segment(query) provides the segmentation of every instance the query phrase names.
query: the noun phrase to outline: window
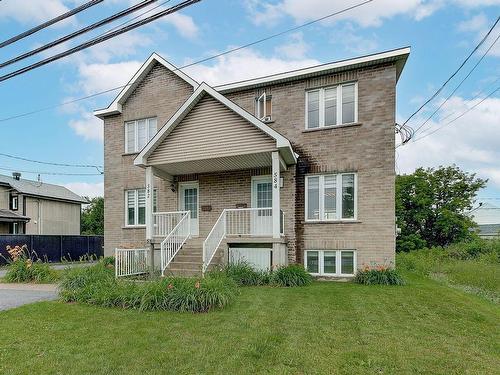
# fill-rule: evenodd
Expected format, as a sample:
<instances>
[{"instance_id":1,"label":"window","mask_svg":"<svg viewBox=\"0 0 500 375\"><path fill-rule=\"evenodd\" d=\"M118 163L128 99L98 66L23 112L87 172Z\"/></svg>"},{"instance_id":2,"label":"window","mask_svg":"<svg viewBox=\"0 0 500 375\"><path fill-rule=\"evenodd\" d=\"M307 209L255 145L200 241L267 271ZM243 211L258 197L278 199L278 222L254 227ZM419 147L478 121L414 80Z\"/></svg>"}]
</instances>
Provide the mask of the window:
<instances>
[{"instance_id":1,"label":"window","mask_svg":"<svg viewBox=\"0 0 500 375\"><path fill-rule=\"evenodd\" d=\"M265 91L263 94L259 96L256 100L256 107L255 114L256 112L256 117L264 121L271 121L272 111L272 104L271 99L272 99L271 95L266 95Z\"/></svg>"},{"instance_id":2,"label":"window","mask_svg":"<svg viewBox=\"0 0 500 375\"><path fill-rule=\"evenodd\" d=\"M11 199L11 210L18 210L18 196L12 196Z\"/></svg>"},{"instance_id":3,"label":"window","mask_svg":"<svg viewBox=\"0 0 500 375\"><path fill-rule=\"evenodd\" d=\"M306 221L321 221L352 220L357 218L357 197L356 174L352 173L344 173L342 174L320 175L306 176L306 200L305 205L306 213Z\"/></svg>"},{"instance_id":4,"label":"window","mask_svg":"<svg viewBox=\"0 0 500 375\"><path fill-rule=\"evenodd\" d=\"M125 123L125 153L133 153L141 151L144 146L153 138L157 131L157 118L150 118L148 119L142 119L134 121L130 121Z\"/></svg>"},{"instance_id":5,"label":"window","mask_svg":"<svg viewBox=\"0 0 500 375\"><path fill-rule=\"evenodd\" d=\"M342 276L353 276L356 269L356 258L354 250L307 250L305 256L305 267L308 272L315 275Z\"/></svg>"},{"instance_id":6,"label":"window","mask_svg":"<svg viewBox=\"0 0 500 375\"><path fill-rule=\"evenodd\" d=\"M337 86L312 90L306 92L306 129L313 129L357 122L357 83L345 83Z\"/></svg>"},{"instance_id":7,"label":"window","mask_svg":"<svg viewBox=\"0 0 500 375\"><path fill-rule=\"evenodd\" d=\"M146 196L145 189L137 189L133 190L125 190L125 214L126 226L130 226L145 225L146 220ZM154 190L153 195L153 212L156 212L157 208L157 190Z\"/></svg>"}]
</instances>

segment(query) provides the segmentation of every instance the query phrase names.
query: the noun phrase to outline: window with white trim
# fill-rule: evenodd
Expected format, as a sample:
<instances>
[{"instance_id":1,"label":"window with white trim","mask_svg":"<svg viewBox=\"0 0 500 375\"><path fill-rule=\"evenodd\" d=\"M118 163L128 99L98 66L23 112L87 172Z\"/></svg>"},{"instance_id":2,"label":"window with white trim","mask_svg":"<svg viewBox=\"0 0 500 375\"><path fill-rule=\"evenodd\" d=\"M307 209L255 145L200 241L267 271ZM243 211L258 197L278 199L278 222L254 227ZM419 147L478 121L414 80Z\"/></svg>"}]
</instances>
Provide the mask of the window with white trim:
<instances>
[{"instance_id":1,"label":"window with white trim","mask_svg":"<svg viewBox=\"0 0 500 375\"><path fill-rule=\"evenodd\" d=\"M308 272L314 275L339 276L353 276L356 269L356 252L353 250L307 250L304 257L305 267Z\"/></svg>"},{"instance_id":2,"label":"window with white trim","mask_svg":"<svg viewBox=\"0 0 500 375\"><path fill-rule=\"evenodd\" d=\"M132 190L125 190L125 222L126 226L136 226L145 225L146 211L146 193L145 189L136 189ZM153 212L156 212L157 208L157 192L156 188L153 192Z\"/></svg>"},{"instance_id":3,"label":"window with white trim","mask_svg":"<svg viewBox=\"0 0 500 375\"><path fill-rule=\"evenodd\" d=\"M18 210L18 199L19 199L17 195L11 197L11 210Z\"/></svg>"},{"instance_id":4,"label":"window with white trim","mask_svg":"<svg viewBox=\"0 0 500 375\"><path fill-rule=\"evenodd\" d=\"M357 217L357 177L355 173L343 173L339 174L315 175L306 176L305 185L305 215L306 221L325 221L348 220L355 220Z\"/></svg>"},{"instance_id":5,"label":"window with white trim","mask_svg":"<svg viewBox=\"0 0 500 375\"><path fill-rule=\"evenodd\" d=\"M149 118L147 119L141 119L133 121L129 121L125 123L125 153L131 153L140 152L144 147L154 136L157 132L157 118Z\"/></svg>"},{"instance_id":6,"label":"window with white trim","mask_svg":"<svg viewBox=\"0 0 500 375\"><path fill-rule=\"evenodd\" d=\"M345 124L353 123L357 122L357 82L352 82L329 87L310 90L306 92L306 118L305 125L306 129L313 129L340 125Z\"/></svg>"},{"instance_id":7,"label":"window with white trim","mask_svg":"<svg viewBox=\"0 0 500 375\"><path fill-rule=\"evenodd\" d=\"M256 117L263 121L271 121L272 119L272 96L268 95L264 92L257 98L256 99L256 110L255 108Z\"/></svg>"}]
</instances>

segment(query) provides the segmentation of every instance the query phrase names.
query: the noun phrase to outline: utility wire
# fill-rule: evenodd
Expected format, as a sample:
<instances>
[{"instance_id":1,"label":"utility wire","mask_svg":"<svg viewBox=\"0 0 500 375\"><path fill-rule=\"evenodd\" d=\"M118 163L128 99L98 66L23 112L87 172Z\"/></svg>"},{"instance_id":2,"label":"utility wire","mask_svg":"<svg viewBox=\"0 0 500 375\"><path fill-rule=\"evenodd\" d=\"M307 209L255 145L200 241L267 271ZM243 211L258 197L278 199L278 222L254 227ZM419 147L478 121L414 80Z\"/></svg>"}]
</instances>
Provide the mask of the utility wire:
<instances>
[{"instance_id":1,"label":"utility wire","mask_svg":"<svg viewBox=\"0 0 500 375\"><path fill-rule=\"evenodd\" d=\"M15 172L26 173L36 174L49 175L56 175L77 176L99 176L104 174L104 172L98 173L74 173L56 172L52 172L46 171L48 172L35 171L23 170L0 167L0 170Z\"/></svg>"},{"instance_id":2,"label":"utility wire","mask_svg":"<svg viewBox=\"0 0 500 375\"><path fill-rule=\"evenodd\" d=\"M82 5L67 12L52 19L29 30L10 38L0 43L0 49L15 42L37 32L49 26L58 22L74 15L78 13L102 2L104 0L92 0Z\"/></svg>"},{"instance_id":3,"label":"utility wire","mask_svg":"<svg viewBox=\"0 0 500 375\"><path fill-rule=\"evenodd\" d=\"M2 76L0 76L0 82L1 82L14 77L62 58L95 45L139 27L154 21L169 14L173 13L193 4L202 1L200 0L186 0L172 7L166 9L146 18L114 31L97 37L63 52L40 61Z\"/></svg>"},{"instance_id":4,"label":"utility wire","mask_svg":"<svg viewBox=\"0 0 500 375\"><path fill-rule=\"evenodd\" d=\"M49 165L67 167L91 168L103 169L102 168L104 167L100 165L82 164L76 164L62 163L48 162L30 159L23 157L11 155L10 154L0 153L0 156L8 157L8 158L20 160L35 163L47 165Z\"/></svg>"},{"instance_id":5,"label":"utility wire","mask_svg":"<svg viewBox=\"0 0 500 375\"><path fill-rule=\"evenodd\" d=\"M468 73L460 82L444 101L437 107L437 109L413 132L416 133L431 120L431 119L449 100L456 92L461 86L468 78L482 61L486 55L487 55L497 42L500 37L500 32L499 34L494 41L472 68Z\"/></svg>"},{"instance_id":6,"label":"utility wire","mask_svg":"<svg viewBox=\"0 0 500 375\"><path fill-rule=\"evenodd\" d=\"M234 52L260 43L296 30L345 12L364 5L375 0L367 0L350 7L341 10L311 21L272 35L238 47L224 51L224 52L214 55L174 69L171 71L176 71L208 61ZM86 100L91 98L124 88L131 85L131 83L119 86L78 98L51 106L45 107L27 112L0 119L0 122L3 122L27 116L41 112L53 109L80 101Z\"/></svg>"},{"instance_id":7,"label":"utility wire","mask_svg":"<svg viewBox=\"0 0 500 375\"><path fill-rule=\"evenodd\" d=\"M443 125L435 129L431 132L425 134L420 137L416 138L413 143L414 143L422 139L435 133L440 130L446 126L447 126L459 119L472 110L481 104L487 99L500 90L500 86L499 86L491 92L485 97L477 103L463 112L459 115Z\"/></svg>"},{"instance_id":8,"label":"utility wire","mask_svg":"<svg viewBox=\"0 0 500 375\"><path fill-rule=\"evenodd\" d=\"M478 44L467 57L460 65L456 71L448 78L436 92L427 100L414 112L410 115L408 119L402 124L405 125L417 114L442 91L447 84L451 81L473 55L481 46L491 33L494 29L500 20L500 17L498 17L493 25L487 33Z\"/></svg>"},{"instance_id":9,"label":"utility wire","mask_svg":"<svg viewBox=\"0 0 500 375\"><path fill-rule=\"evenodd\" d=\"M125 16L157 1L158 0L145 0L139 3L110 16L94 23L90 25L42 46L30 51L24 53L7 61L0 63L0 68L4 67L29 57L53 47L72 39L78 36L88 32Z\"/></svg>"}]
</instances>

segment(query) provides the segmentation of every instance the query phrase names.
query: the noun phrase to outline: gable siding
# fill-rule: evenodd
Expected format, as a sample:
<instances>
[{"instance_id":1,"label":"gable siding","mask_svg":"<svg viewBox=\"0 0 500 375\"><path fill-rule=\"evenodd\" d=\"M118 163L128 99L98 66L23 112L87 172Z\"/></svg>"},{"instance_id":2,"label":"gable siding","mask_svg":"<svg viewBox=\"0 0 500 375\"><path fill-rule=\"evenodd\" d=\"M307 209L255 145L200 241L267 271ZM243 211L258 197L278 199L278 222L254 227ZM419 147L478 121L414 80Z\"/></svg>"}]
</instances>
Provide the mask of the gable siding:
<instances>
[{"instance_id":1,"label":"gable siding","mask_svg":"<svg viewBox=\"0 0 500 375\"><path fill-rule=\"evenodd\" d=\"M148 163L159 164L167 162L171 163L183 161L200 160L204 159L270 151L275 149L276 141L237 114L209 95L205 95L154 151L148 159Z\"/></svg>"}]
</instances>

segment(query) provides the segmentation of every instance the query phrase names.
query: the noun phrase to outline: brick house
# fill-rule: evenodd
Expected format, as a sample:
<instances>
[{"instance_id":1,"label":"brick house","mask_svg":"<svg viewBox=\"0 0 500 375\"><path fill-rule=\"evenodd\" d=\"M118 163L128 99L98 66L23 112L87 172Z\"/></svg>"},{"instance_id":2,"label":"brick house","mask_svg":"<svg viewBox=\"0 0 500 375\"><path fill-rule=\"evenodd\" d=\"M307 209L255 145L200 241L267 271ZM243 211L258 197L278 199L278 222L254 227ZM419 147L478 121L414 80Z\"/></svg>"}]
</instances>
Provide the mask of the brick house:
<instances>
[{"instance_id":1,"label":"brick house","mask_svg":"<svg viewBox=\"0 0 500 375\"><path fill-rule=\"evenodd\" d=\"M261 269L294 262L304 264L311 274L338 277L352 276L363 264L388 264L395 261L395 131L396 84L409 55L409 47L214 87L197 82L156 54L149 58L108 108L95 111L95 115L104 120L105 164L105 255L111 255L120 247L152 248L162 271L196 274L213 264L244 259Z\"/></svg>"}]
</instances>

